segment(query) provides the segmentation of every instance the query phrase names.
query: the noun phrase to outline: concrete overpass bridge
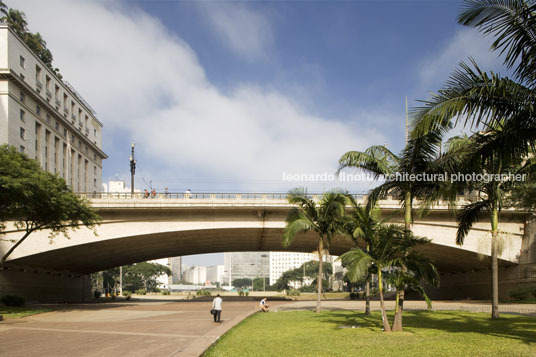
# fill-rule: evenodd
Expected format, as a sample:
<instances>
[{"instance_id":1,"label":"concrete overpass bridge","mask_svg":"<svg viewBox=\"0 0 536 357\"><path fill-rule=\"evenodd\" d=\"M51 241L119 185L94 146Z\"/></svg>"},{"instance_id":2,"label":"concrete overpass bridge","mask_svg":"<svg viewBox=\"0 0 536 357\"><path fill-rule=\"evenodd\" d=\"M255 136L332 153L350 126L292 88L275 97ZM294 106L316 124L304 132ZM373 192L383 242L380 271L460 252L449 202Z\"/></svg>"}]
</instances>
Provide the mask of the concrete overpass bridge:
<instances>
[{"instance_id":1,"label":"concrete overpass bridge","mask_svg":"<svg viewBox=\"0 0 536 357\"><path fill-rule=\"evenodd\" d=\"M59 235L50 243L46 232L36 232L17 248L7 262L30 271L36 267L44 271L62 272L80 277L86 274L122 265L159 258L207 253L235 251L288 251L311 252L315 250L316 240L312 233L299 236L289 248L282 247L281 238L287 214L291 207L286 198L286 194L263 194L253 193L231 194L204 193L200 194L160 194L153 198L144 198L140 195L120 194L96 194L90 198L92 206L98 210L103 222L97 228L97 237L90 230L83 228L70 234L71 240ZM463 247L455 246L456 218L446 204L440 203L430 209L427 215L416 218L412 228L415 234L431 238L432 244L421 248L423 253L432 258L447 281L453 276L478 276L478 271L487 282L489 259L481 258L490 255L489 221L480 222L471 230ZM514 211L502 211L500 227L502 231L503 249L500 256L500 265L505 272L515 271L517 282L519 264L536 263L536 244L527 230L526 214ZM392 222L402 223L403 217L398 200L387 199L379 202L383 216ZM7 251L11 245L9 241L19 239L23 232L11 229L1 236L0 253ZM338 239L332 242L330 254L339 255L351 248L353 243L345 239ZM363 203L367 197L360 195L355 198Z\"/></svg>"}]
</instances>

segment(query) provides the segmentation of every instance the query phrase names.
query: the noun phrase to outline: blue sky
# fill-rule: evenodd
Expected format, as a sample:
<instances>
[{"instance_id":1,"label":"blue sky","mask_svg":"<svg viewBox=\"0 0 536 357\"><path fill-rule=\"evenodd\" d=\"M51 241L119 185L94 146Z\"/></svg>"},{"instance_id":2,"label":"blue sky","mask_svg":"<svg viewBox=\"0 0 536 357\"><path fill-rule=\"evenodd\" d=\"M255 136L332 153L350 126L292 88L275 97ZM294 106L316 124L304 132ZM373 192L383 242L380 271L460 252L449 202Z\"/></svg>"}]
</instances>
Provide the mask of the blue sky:
<instances>
[{"instance_id":1,"label":"blue sky","mask_svg":"<svg viewBox=\"0 0 536 357\"><path fill-rule=\"evenodd\" d=\"M238 191L284 192L293 187L306 185L313 192L339 185L353 192L363 192L375 184L369 182L344 185L337 183L299 183L282 181L282 173L334 173L339 157L348 150L363 150L372 144L384 144L397 153L404 143L405 99L407 95L410 107L439 88L459 62L473 56L484 69L502 69L496 55L488 52L490 42L475 31L457 25L456 18L462 4L457 1L195 1L70 1L6 0L7 4L26 12L30 29L41 33L55 56L54 64L95 109L104 125L103 148L110 158L104 163L103 181L117 176L129 182L130 141L135 141L138 165L136 187L143 189L151 185L160 191L167 185L171 191L182 192L188 188L195 192ZM215 259L199 258L191 261L208 264L222 260L220 254Z\"/></svg>"}]
</instances>

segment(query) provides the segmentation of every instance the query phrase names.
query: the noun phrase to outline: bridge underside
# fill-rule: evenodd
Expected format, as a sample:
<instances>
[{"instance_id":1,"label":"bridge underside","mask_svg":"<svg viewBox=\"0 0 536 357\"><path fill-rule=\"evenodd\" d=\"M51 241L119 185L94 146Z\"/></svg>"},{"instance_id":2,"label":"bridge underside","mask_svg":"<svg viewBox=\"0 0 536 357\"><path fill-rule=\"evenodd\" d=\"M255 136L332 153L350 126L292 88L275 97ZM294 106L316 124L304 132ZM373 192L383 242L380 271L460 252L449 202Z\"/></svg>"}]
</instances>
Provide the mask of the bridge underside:
<instances>
[{"instance_id":1,"label":"bridge underside","mask_svg":"<svg viewBox=\"0 0 536 357\"><path fill-rule=\"evenodd\" d=\"M281 244L282 228L224 228L181 231L148 234L103 240L47 251L10 260L10 262L18 265L38 267L59 271L68 271L76 273L85 274L103 270L114 267L153 259L196 254L244 251L285 251L312 252L316 249L315 236L311 233L299 235L290 247L284 248ZM476 252L437 244L430 244L419 249L426 255L434 260L441 273L462 272L484 269L489 267L489 258L481 260ZM337 239L332 242L330 253L334 255L339 255L349 250L354 245L350 240ZM515 265L509 261L499 260L502 266Z\"/></svg>"}]
</instances>

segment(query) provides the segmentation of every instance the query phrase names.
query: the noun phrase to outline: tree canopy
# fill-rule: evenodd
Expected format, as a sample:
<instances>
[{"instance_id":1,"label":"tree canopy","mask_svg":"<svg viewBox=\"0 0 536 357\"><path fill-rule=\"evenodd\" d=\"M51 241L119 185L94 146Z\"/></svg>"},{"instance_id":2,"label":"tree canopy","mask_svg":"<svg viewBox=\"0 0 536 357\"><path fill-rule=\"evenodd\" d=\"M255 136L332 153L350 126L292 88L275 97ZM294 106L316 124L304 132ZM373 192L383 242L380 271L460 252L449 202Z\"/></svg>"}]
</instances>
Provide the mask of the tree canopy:
<instances>
[{"instance_id":1,"label":"tree canopy","mask_svg":"<svg viewBox=\"0 0 536 357\"><path fill-rule=\"evenodd\" d=\"M68 237L68 232L83 226L93 229L99 220L98 214L89 206L87 201L76 196L62 178L41 169L37 163L26 155L17 151L14 147L3 144L0 148L0 231L5 228L7 221L13 222L17 228L25 232L22 238L18 240L2 258L0 264L4 264L9 255L34 231L46 229L50 230L50 239L54 238L57 234L61 233Z\"/></svg>"}]
</instances>

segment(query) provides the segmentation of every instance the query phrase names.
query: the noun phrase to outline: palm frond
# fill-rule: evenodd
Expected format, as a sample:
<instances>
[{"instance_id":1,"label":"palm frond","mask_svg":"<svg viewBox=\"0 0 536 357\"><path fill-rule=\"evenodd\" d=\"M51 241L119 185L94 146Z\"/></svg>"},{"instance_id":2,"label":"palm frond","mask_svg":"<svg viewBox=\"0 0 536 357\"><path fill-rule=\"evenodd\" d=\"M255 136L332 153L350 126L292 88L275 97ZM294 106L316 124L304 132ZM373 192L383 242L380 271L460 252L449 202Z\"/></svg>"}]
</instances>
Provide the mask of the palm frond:
<instances>
[{"instance_id":1,"label":"palm frond","mask_svg":"<svg viewBox=\"0 0 536 357\"><path fill-rule=\"evenodd\" d=\"M477 28L486 35L491 35L495 37L491 49L505 55L504 64L510 68L515 67L515 74L521 81L525 80L530 83L534 83L536 70L536 21L535 17L536 7L534 1L510 0L469 0L464 3L464 8L458 18L458 22L463 25Z\"/></svg>"},{"instance_id":2,"label":"palm frond","mask_svg":"<svg viewBox=\"0 0 536 357\"><path fill-rule=\"evenodd\" d=\"M473 225L475 223L479 221L483 212L490 209L491 202L487 200L483 200L468 204L463 207L459 213L457 217L458 225L456 236L456 244L463 245L465 237Z\"/></svg>"},{"instance_id":3,"label":"palm frond","mask_svg":"<svg viewBox=\"0 0 536 357\"><path fill-rule=\"evenodd\" d=\"M338 258L347 269L347 276L351 282L356 282L362 280L368 273L369 266L374 262L371 256L362 250L358 248L354 248L349 251L345 253Z\"/></svg>"}]
</instances>

